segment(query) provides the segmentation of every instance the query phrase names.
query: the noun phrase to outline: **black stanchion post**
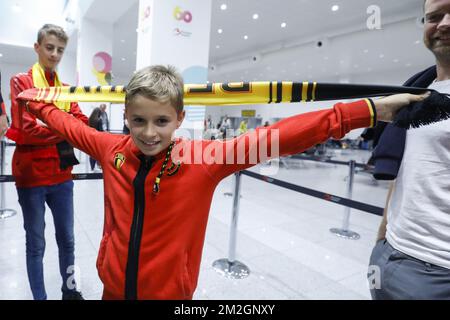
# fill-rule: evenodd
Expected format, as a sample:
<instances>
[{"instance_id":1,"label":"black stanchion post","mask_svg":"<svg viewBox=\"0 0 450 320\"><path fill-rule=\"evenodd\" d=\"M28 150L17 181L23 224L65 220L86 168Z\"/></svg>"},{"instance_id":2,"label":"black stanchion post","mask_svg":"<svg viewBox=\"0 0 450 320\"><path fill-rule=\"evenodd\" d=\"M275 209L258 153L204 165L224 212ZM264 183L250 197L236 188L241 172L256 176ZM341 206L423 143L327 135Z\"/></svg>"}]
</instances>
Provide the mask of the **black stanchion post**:
<instances>
[{"instance_id":1,"label":"black stanchion post","mask_svg":"<svg viewBox=\"0 0 450 320\"><path fill-rule=\"evenodd\" d=\"M0 220L8 218L14 216L16 213L16 211L5 207L5 194L4 183L0 183ZM1 160L0 167L0 175L4 175L5 160L6 148L6 143L5 138L1 138L0 162Z\"/></svg>"},{"instance_id":2,"label":"black stanchion post","mask_svg":"<svg viewBox=\"0 0 450 320\"><path fill-rule=\"evenodd\" d=\"M356 240L360 238L359 234L350 230L349 231L350 212L351 208L347 206L345 208L343 225L341 229L337 228L331 228L329 231L338 236L348 239ZM349 174L348 181L347 198L350 199L352 198L353 183L355 170L355 160L350 160L349 163Z\"/></svg>"},{"instance_id":3,"label":"black stanchion post","mask_svg":"<svg viewBox=\"0 0 450 320\"><path fill-rule=\"evenodd\" d=\"M237 228L239 211L240 189L241 171L234 174L235 186L234 191L233 206L232 219L230 229L229 252L228 258L221 259L217 260L213 263L213 268L219 273L228 278L237 279L241 279L247 277L250 273L249 268L244 264L236 260L235 259L236 252L237 234Z\"/></svg>"}]
</instances>

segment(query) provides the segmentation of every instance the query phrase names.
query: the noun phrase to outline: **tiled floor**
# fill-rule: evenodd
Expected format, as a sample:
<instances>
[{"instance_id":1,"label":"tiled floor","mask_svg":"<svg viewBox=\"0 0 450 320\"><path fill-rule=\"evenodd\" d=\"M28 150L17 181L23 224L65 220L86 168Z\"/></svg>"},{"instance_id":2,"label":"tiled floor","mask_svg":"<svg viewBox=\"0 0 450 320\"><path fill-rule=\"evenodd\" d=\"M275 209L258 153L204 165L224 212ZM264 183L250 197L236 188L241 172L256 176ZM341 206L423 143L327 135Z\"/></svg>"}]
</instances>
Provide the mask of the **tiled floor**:
<instances>
[{"instance_id":1,"label":"tiled floor","mask_svg":"<svg viewBox=\"0 0 450 320\"><path fill-rule=\"evenodd\" d=\"M250 277L239 280L230 280L219 275L211 266L216 259L227 258L232 206L232 198L223 194L233 189L233 177L226 178L216 190L210 214L198 286L194 299L370 299L365 277L369 258L381 217L355 210L351 210L350 229L361 234L360 240L349 240L337 237L328 231L333 227L342 227L344 207L274 186L243 175L242 180L236 258L247 265L251 271ZM95 266L96 256L103 226L103 182L98 181L76 181L75 186L75 205L76 263L79 268L81 289L86 299L100 299L102 290ZM7 207L16 209L19 213L10 219L0 220L0 299L31 299L26 273L23 222L15 188L12 183L5 183ZM348 167L300 160L288 160L289 168L281 167L275 178L340 196L346 196ZM45 270L46 287L49 299L61 299L60 288L61 282L58 270L57 250L51 214L47 211ZM382 207L387 193L387 183L375 183L369 174L357 173L354 180L353 199ZM336 152L336 159L354 159L358 162L365 162L370 153L361 151ZM6 173L10 172L10 158L13 148L7 148L7 162ZM76 168L76 172L85 172L87 167L84 162ZM259 167L251 169L259 173Z\"/></svg>"}]
</instances>

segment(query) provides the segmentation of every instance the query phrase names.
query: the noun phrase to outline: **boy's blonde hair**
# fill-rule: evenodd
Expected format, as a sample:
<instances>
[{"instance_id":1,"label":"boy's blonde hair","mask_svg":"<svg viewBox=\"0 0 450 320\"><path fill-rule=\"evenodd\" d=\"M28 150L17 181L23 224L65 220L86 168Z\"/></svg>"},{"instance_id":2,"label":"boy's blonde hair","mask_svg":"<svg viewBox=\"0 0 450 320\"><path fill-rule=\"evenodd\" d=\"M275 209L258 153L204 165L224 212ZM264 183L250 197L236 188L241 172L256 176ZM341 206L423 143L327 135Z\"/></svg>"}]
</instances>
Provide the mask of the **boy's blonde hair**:
<instances>
[{"instance_id":1,"label":"boy's blonde hair","mask_svg":"<svg viewBox=\"0 0 450 320\"><path fill-rule=\"evenodd\" d=\"M46 36L49 35L53 35L57 37L58 39L66 44L67 44L68 41L68 37L62 27L52 24L44 24L38 32L37 39L37 41L40 45L45 35Z\"/></svg>"},{"instance_id":2,"label":"boy's blonde hair","mask_svg":"<svg viewBox=\"0 0 450 320\"><path fill-rule=\"evenodd\" d=\"M135 73L126 87L125 107L138 95L162 103L168 102L176 109L177 113L182 113L184 104L183 105L184 86L182 77L177 71L175 67L170 65L166 66L160 65L156 65L152 66L146 67Z\"/></svg>"}]
</instances>

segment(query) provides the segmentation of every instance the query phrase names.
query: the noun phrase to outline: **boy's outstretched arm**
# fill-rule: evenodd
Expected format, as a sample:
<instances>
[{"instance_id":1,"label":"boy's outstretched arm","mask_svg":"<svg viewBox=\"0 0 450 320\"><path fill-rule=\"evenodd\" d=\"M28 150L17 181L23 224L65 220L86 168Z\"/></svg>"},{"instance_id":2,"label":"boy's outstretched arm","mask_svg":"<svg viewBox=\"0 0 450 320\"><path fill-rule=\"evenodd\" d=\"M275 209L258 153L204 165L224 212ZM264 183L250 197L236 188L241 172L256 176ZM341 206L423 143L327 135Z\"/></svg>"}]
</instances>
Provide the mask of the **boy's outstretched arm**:
<instances>
[{"instance_id":1,"label":"boy's outstretched arm","mask_svg":"<svg viewBox=\"0 0 450 320\"><path fill-rule=\"evenodd\" d=\"M205 144L216 144L215 149L221 149L213 155L206 154L203 158L210 158L207 162L217 164L207 167L213 177L220 179L231 174L272 158L299 153L330 138L340 139L353 129L375 126L376 121L391 121L400 108L414 102L425 99L429 94L420 95L400 94L374 100L366 99L348 103L337 103L330 109L306 113L286 118L269 127L259 128L254 131L224 142L216 141ZM223 159L218 159L217 154L221 155ZM209 150L214 148L208 146Z\"/></svg>"},{"instance_id":2,"label":"boy's outstretched arm","mask_svg":"<svg viewBox=\"0 0 450 320\"><path fill-rule=\"evenodd\" d=\"M28 112L34 114L37 118L41 120L54 132L66 140L72 145L100 161L106 153L107 145L108 145L121 138L121 136L103 132L100 132L95 129L90 127L72 115L62 111L52 104L31 101L24 104Z\"/></svg>"}]
</instances>

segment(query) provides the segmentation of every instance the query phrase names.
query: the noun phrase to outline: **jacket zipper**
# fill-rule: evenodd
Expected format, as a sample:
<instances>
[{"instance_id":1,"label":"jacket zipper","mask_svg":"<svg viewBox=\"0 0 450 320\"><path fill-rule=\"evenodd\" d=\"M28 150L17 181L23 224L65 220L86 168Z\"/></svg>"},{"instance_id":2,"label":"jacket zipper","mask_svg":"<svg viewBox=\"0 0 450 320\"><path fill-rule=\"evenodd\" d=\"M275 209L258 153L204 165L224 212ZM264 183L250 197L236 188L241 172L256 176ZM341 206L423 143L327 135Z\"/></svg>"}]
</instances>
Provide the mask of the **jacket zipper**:
<instances>
[{"instance_id":1,"label":"jacket zipper","mask_svg":"<svg viewBox=\"0 0 450 320\"><path fill-rule=\"evenodd\" d=\"M145 158L143 155L141 158L141 163L137 174L133 182L135 199L134 204L133 222L131 227L129 245L125 279L125 300L137 300L137 289L138 271L140 246L142 235L145 207L145 181L153 163L153 158Z\"/></svg>"}]
</instances>

